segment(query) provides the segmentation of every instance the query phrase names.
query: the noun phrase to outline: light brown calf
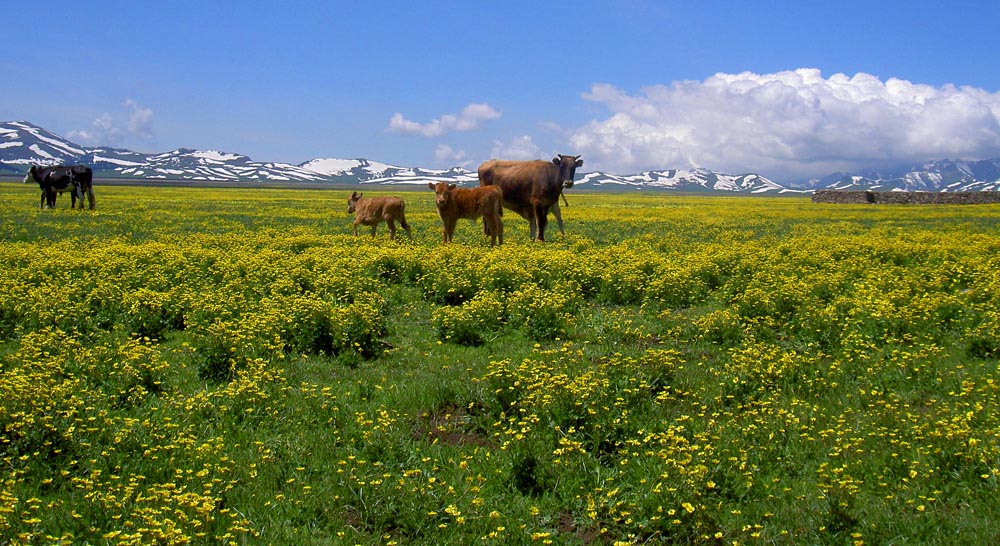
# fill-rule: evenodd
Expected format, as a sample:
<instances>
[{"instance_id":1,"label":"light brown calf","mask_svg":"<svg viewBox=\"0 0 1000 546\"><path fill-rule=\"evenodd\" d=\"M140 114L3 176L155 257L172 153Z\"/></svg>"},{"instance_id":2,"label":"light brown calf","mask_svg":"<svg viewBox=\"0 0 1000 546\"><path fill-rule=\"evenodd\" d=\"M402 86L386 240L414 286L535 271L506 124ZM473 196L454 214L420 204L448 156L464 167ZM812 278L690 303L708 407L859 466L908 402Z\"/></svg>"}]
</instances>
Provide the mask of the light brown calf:
<instances>
[{"instance_id":1,"label":"light brown calf","mask_svg":"<svg viewBox=\"0 0 1000 546\"><path fill-rule=\"evenodd\" d=\"M484 231L491 236L491 247L503 243L503 233L502 210L503 194L502 189L497 186L490 186L471 188L459 188L454 184L448 184L443 182L433 183L429 182L428 187L436 192L435 202L443 224L443 243L450 243L458 220L464 218L475 220L481 216L484 220Z\"/></svg>"},{"instance_id":2,"label":"light brown calf","mask_svg":"<svg viewBox=\"0 0 1000 546\"><path fill-rule=\"evenodd\" d=\"M397 197L386 196L370 198L364 198L356 192L352 192L352 196L348 200L348 213L355 213L356 217L353 223L354 235L358 236L358 225L371 226L371 234L375 237L377 225L384 221L388 224L390 239L394 239L396 230L394 221L398 220L402 228L406 231L408 236L412 239L410 227L405 218L405 204L403 200Z\"/></svg>"}]
</instances>

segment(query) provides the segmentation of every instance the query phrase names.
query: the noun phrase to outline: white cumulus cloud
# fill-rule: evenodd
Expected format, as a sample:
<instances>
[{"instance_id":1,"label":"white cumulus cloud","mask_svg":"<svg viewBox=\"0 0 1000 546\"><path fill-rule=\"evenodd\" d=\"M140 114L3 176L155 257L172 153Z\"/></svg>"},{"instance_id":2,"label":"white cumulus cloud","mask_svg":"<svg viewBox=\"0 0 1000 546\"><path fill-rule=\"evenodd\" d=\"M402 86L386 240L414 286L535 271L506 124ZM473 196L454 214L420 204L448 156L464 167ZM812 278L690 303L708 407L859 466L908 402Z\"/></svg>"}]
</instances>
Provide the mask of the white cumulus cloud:
<instances>
[{"instance_id":1,"label":"white cumulus cloud","mask_svg":"<svg viewBox=\"0 0 1000 546\"><path fill-rule=\"evenodd\" d=\"M419 123L408 119L401 113L395 113L390 120L388 128L389 131L407 134L415 134L427 137L437 137L456 131L470 131L478 128L488 121L499 118L502 114L489 105L473 103L466 106L460 114L446 114L427 123Z\"/></svg>"},{"instance_id":2,"label":"white cumulus cloud","mask_svg":"<svg viewBox=\"0 0 1000 546\"><path fill-rule=\"evenodd\" d=\"M72 130L67 133L68 138L81 144L89 146L95 146L103 144L110 144L112 145L120 143L122 136L122 130L114 126L113 119L109 113L104 113L93 121L90 127L86 129Z\"/></svg>"},{"instance_id":3,"label":"white cumulus cloud","mask_svg":"<svg viewBox=\"0 0 1000 546\"><path fill-rule=\"evenodd\" d=\"M1000 156L1000 94L975 88L946 85L938 87L896 79L883 80L868 74L823 76L818 69L802 69L771 74L717 74L703 81L684 81L644 88L634 95L607 84L595 84L583 98L606 107L610 115L574 130L569 139L574 154L583 154L595 169L623 173L651 169L704 167L732 173L756 172L780 180L803 180L845 170L943 158L970 159Z\"/></svg>"},{"instance_id":4,"label":"white cumulus cloud","mask_svg":"<svg viewBox=\"0 0 1000 546\"><path fill-rule=\"evenodd\" d=\"M492 157L511 160L524 160L539 159L542 155L541 149L534 143L532 137L525 135L512 138L509 142L504 142L496 140L493 142Z\"/></svg>"},{"instance_id":5,"label":"white cumulus cloud","mask_svg":"<svg viewBox=\"0 0 1000 546\"><path fill-rule=\"evenodd\" d=\"M466 157L466 152L462 150L455 150L445 144L441 144L436 147L434 154L436 161L440 164L444 164L450 166L463 166L468 163L465 159Z\"/></svg>"},{"instance_id":6,"label":"white cumulus cloud","mask_svg":"<svg viewBox=\"0 0 1000 546\"><path fill-rule=\"evenodd\" d=\"M144 139L151 139L154 135L152 127L153 117L153 111L150 109L139 104L132 99L125 100L125 106L130 109L129 115L128 132L135 136Z\"/></svg>"},{"instance_id":7,"label":"white cumulus cloud","mask_svg":"<svg viewBox=\"0 0 1000 546\"><path fill-rule=\"evenodd\" d=\"M94 120L89 128L72 130L67 133L68 138L88 146L113 145L121 144L127 135L145 140L154 138L153 125L153 111L130 98L122 104L127 110L128 122L125 129L116 124L111 114L106 112Z\"/></svg>"}]
</instances>

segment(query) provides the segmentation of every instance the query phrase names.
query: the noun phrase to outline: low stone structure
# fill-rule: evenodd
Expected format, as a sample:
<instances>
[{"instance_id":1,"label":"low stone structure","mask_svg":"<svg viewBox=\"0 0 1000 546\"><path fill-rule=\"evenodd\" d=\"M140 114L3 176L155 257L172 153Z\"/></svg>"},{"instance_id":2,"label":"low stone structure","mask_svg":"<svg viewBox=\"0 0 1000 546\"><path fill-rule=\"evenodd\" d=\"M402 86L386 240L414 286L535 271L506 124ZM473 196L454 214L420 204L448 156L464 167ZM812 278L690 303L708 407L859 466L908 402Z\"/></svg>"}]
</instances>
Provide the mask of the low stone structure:
<instances>
[{"instance_id":1,"label":"low stone structure","mask_svg":"<svg viewBox=\"0 0 1000 546\"><path fill-rule=\"evenodd\" d=\"M855 204L987 204L1000 203L1000 192L989 191L977 192L880 192L860 190L816 190L812 196L812 201L818 203Z\"/></svg>"}]
</instances>

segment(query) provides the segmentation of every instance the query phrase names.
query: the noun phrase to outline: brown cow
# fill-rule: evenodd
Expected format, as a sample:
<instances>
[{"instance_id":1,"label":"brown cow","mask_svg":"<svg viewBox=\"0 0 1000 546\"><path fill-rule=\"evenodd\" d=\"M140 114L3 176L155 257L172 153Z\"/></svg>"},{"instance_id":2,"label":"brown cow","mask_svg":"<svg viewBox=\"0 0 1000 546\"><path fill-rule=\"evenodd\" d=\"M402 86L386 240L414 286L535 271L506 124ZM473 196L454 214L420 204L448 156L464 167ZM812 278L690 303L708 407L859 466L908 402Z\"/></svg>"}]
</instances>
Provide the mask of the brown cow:
<instances>
[{"instance_id":1,"label":"brown cow","mask_svg":"<svg viewBox=\"0 0 1000 546\"><path fill-rule=\"evenodd\" d=\"M464 218L475 220L481 216L484 218L484 231L491 236L491 247L503 243L503 234L502 211L503 193L500 187L495 186L491 187L459 188L454 184L428 182L428 187L436 192L435 203L443 224L443 243L451 242L458 220Z\"/></svg>"},{"instance_id":2,"label":"brown cow","mask_svg":"<svg viewBox=\"0 0 1000 546\"><path fill-rule=\"evenodd\" d=\"M529 221L531 238L543 241L548 211L556 204L563 189L572 187L576 168L584 165L579 156L560 155L549 162L539 160L519 161L490 160L483 163L478 170L480 186L496 185L502 188L504 199L503 205Z\"/></svg>"},{"instance_id":3,"label":"brown cow","mask_svg":"<svg viewBox=\"0 0 1000 546\"><path fill-rule=\"evenodd\" d=\"M355 213L356 217L353 223L354 235L358 236L358 224L371 226L371 235L375 236L378 223L384 221L388 224L390 239L394 239L396 229L394 221L398 220L402 228L406 231L408 236L412 239L410 227L405 218L405 204L403 200L397 197L381 196L383 197L364 198L356 192L352 192L352 196L348 200L348 213Z\"/></svg>"}]
</instances>

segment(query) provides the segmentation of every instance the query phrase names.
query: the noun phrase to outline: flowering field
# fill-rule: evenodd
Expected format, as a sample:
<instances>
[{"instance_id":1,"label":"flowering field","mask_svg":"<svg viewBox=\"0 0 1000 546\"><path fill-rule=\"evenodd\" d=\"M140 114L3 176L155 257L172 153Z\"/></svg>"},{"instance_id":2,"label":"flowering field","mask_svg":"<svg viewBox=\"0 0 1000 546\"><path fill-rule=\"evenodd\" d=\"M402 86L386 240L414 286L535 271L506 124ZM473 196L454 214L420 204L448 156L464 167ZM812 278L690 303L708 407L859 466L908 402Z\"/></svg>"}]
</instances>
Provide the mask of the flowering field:
<instances>
[{"instance_id":1,"label":"flowering field","mask_svg":"<svg viewBox=\"0 0 1000 546\"><path fill-rule=\"evenodd\" d=\"M569 192L565 235L531 245L525 222L507 212L505 245L494 249L476 226L461 222L453 245L443 246L431 192L402 192L415 239L352 237L345 191L197 189L98 187L98 210L38 210L35 188L0 183L0 544L987 544L1000 539L1000 206L893 207L814 204L803 198L738 198Z\"/></svg>"}]
</instances>

